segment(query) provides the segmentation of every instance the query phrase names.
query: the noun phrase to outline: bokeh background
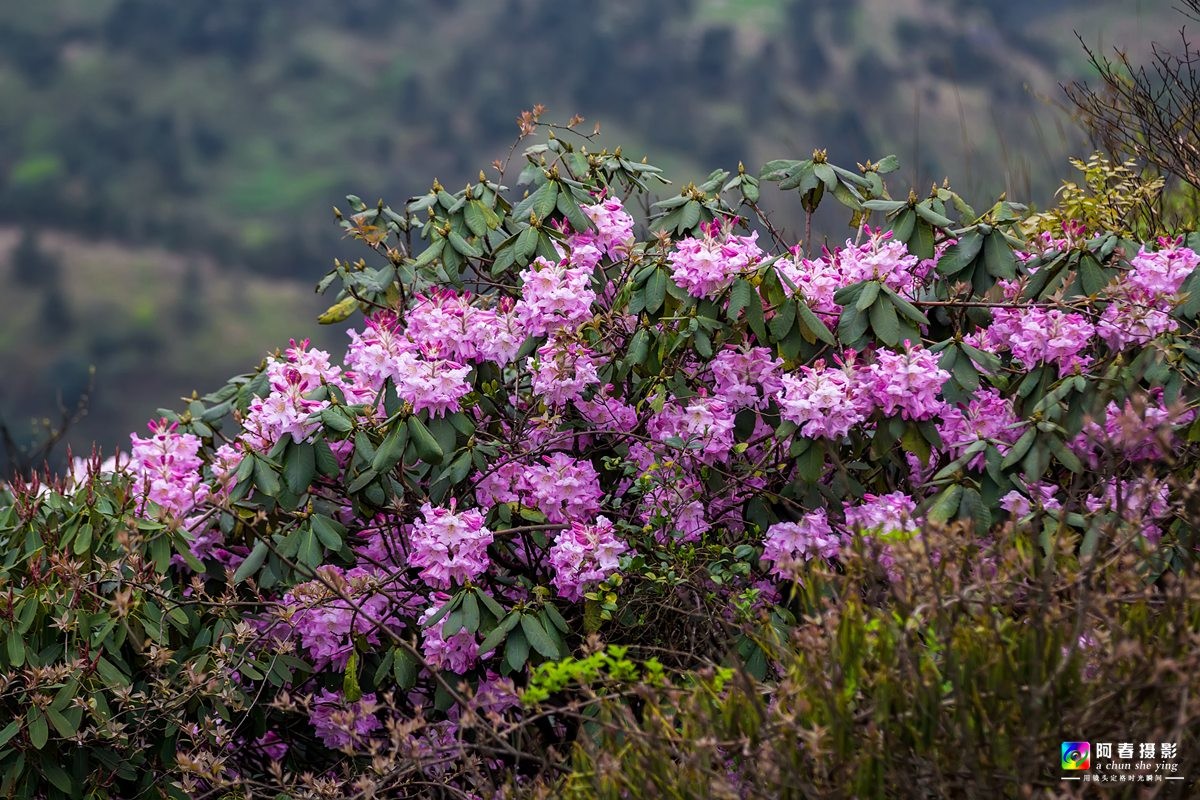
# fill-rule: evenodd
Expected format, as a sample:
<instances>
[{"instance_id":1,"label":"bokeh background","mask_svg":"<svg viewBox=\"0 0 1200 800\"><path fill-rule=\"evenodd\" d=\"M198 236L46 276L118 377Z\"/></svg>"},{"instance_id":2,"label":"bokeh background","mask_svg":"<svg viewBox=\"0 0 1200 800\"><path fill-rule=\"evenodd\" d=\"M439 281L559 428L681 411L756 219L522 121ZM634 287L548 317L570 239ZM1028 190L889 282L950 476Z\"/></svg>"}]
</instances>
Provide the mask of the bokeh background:
<instances>
[{"instance_id":1,"label":"bokeh background","mask_svg":"<svg viewBox=\"0 0 1200 800\"><path fill-rule=\"evenodd\" d=\"M339 350L345 331L319 328L314 317L325 306L312 288L334 257L358 254L341 238L330 211L348 192L398 205L437 178L446 186L461 187L512 146L519 111L542 102L557 121L578 114L602 125L601 143L651 160L682 181L743 161L753 170L769 158L803 158L820 146L840 165L896 153L905 167L891 185L908 183L923 191L944 177L977 205L1000 193L1043 206L1070 171L1066 158L1092 149L1064 106L1060 83L1087 77L1088 62L1077 37L1103 51L1119 44L1137 59L1155 40L1169 44L1183 21L1168 0L620 0L591 4L542 0L0 0L0 375L0 417L19 447L39 437L38 421L74 404L90 388L87 415L66 436L75 451L120 446L161 406L176 407L181 396L211 390L296 336ZM847 233L836 225L821 234L838 239Z\"/></svg>"}]
</instances>

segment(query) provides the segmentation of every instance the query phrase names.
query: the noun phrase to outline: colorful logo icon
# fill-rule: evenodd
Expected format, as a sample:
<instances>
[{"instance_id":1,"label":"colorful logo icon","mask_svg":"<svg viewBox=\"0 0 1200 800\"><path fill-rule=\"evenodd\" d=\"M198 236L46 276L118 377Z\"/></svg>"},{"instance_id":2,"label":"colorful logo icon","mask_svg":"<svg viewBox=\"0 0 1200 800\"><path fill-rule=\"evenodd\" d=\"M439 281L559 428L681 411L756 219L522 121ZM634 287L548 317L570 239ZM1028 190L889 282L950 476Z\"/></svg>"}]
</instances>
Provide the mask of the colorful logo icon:
<instances>
[{"instance_id":1,"label":"colorful logo icon","mask_svg":"<svg viewBox=\"0 0 1200 800\"><path fill-rule=\"evenodd\" d=\"M1070 771L1090 769L1090 742L1062 742L1061 749L1061 769Z\"/></svg>"}]
</instances>

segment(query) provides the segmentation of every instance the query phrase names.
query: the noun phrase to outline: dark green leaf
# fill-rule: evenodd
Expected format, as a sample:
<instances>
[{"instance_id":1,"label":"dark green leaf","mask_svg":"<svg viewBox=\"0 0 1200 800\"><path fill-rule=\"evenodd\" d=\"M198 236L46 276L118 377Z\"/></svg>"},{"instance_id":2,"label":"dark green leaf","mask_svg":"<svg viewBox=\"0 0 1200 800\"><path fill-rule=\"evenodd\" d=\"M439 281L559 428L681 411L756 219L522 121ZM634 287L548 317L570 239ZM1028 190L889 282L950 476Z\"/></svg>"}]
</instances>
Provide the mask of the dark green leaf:
<instances>
[{"instance_id":1,"label":"dark green leaf","mask_svg":"<svg viewBox=\"0 0 1200 800\"><path fill-rule=\"evenodd\" d=\"M855 304L856 309L860 311L866 311L874 304L880 293L880 283L877 281L869 281L862 285L862 290Z\"/></svg>"},{"instance_id":2,"label":"dark green leaf","mask_svg":"<svg viewBox=\"0 0 1200 800\"><path fill-rule=\"evenodd\" d=\"M417 456L423 462L436 465L442 463L445 455L441 446L421 420L415 414L408 418L408 428L410 437Z\"/></svg>"},{"instance_id":3,"label":"dark green leaf","mask_svg":"<svg viewBox=\"0 0 1200 800\"><path fill-rule=\"evenodd\" d=\"M505 661L512 670L518 672L523 669L528 659L529 651L529 643L524 634L521 630L515 630L507 637L505 647Z\"/></svg>"},{"instance_id":4,"label":"dark green leaf","mask_svg":"<svg viewBox=\"0 0 1200 800\"><path fill-rule=\"evenodd\" d=\"M240 583L250 576L258 572L262 566L269 552L269 547L266 540L259 540L255 544L250 553L237 569L234 574L234 583Z\"/></svg>"},{"instance_id":5,"label":"dark green leaf","mask_svg":"<svg viewBox=\"0 0 1200 800\"><path fill-rule=\"evenodd\" d=\"M652 272L647 281L644 290L646 299L645 304L646 311L652 314L657 313L662 307L666 294L669 278L663 268L657 268Z\"/></svg>"},{"instance_id":6,"label":"dark green leaf","mask_svg":"<svg viewBox=\"0 0 1200 800\"><path fill-rule=\"evenodd\" d=\"M561 657L557 646L547 633L539 620L533 614L522 614L520 620L521 628L532 647L545 658L556 659Z\"/></svg>"},{"instance_id":7,"label":"dark green leaf","mask_svg":"<svg viewBox=\"0 0 1200 800\"><path fill-rule=\"evenodd\" d=\"M1016 278L1015 258L1012 250L1004 236L999 230L994 230L985 238L984 249L984 259L988 274L995 278L1009 280Z\"/></svg>"},{"instance_id":8,"label":"dark green leaf","mask_svg":"<svg viewBox=\"0 0 1200 800\"><path fill-rule=\"evenodd\" d=\"M870 319L871 327L876 337L882 342L893 347L900 344L900 327L895 308L890 299L883 299L870 307Z\"/></svg>"},{"instance_id":9,"label":"dark green leaf","mask_svg":"<svg viewBox=\"0 0 1200 800\"><path fill-rule=\"evenodd\" d=\"M402 421L397 421L392 424L392 429L377 448L371 463L372 470L384 475L403 459L408 442L408 427Z\"/></svg>"},{"instance_id":10,"label":"dark green leaf","mask_svg":"<svg viewBox=\"0 0 1200 800\"><path fill-rule=\"evenodd\" d=\"M316 456L314 446L309 443L293 443L289 450L285 460L283 473L285 482L289 490L296 495L301 495L307 490L316 474Z\"/></svg>"}]
</instances>

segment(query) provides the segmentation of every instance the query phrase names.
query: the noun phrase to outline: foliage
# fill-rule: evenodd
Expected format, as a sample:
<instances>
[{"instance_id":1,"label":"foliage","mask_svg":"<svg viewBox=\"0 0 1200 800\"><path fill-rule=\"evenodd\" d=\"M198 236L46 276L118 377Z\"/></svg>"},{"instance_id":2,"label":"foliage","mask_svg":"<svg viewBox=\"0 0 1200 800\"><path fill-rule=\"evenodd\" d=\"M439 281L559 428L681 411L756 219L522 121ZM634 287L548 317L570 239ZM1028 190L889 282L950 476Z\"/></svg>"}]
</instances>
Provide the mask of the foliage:
<instances>
[{"instance_id":1,"label":"foliage","mask_svg":"<svg viewBox=\"0 0 1200 800\"><path fill-rule=\"evenodd\" d=\"M897 579L881 583L869 554L860 549L843 560L844 570L813 569L789 601L800 620L788 639L770 644L780 678L766 683L739 676L688 675L666 685L630 684L619 697L585 689L566 713L578 715L589 732L577 745L570 775L528 795L578 798L665 796L680 798L884 798L1057 796L1063 785L1057 765L1061 740L1076 737L1098 742L1147 741L1174 745L1177 773L1190 783L1155 782L1159 797L1184 797L1194 790L1200 717L1195 639L1200 620L1195 572L1156 584L1145 582L1138 568L1143 556L1132 538L1110 540L1089 558L1078 559L1069 540L1058 540L1047 553L1029 529L1009 524L985 541L960 527L927 527L920 545L904 551ZM1101 787L1114 797L1141 796L1128 785ZM864 582L881 593L863 597Z\"/></svg>"},{"instance_id":2,"label":"foliage","mask_svg":"<svg viewBox=\"0 0 1200 800\"><path fill-rule=\"evenodd\" d=\"M1043 213L1031 216L1025 223L1025 230L1034 233L1059 233L1066 223L1080 223L1088 230L1102 230L1115 232L1127 237L1138 236L1148 239L1165 233L1157 206L1166 181L1160 177L1148 178L1140 176L1133 160L1116 165L1104 155L1096 152L1086 162L1075 158L1070 159L1071 165L1083 175L1083 187L1072 181L1065 181L1056 194L1058 201L1055 207Z\"/></svg>"},{"instance_id":3,"label":"foliage","mask_svg":"<svg viewBox=\"0 0 1200 800\"><path fill-rule=\"evenodd\" d=\"M322 321L335 325L362 314L342 364L302 341L158 421L115 460L82 462L63 480L17 482L0 508L0 706L12 721L0 731L0 787L13 797L241 796L467 796L610 779L591 744L614 724L634 738L629 775L666 774L666 752L702 760L679 791L710 774L714 752L705 740L693 753L672 732L710 730L714 714L735 716L727 733L754 738L765 715L746 716L760 696L783 690L779 724L834 728L837 772L858 764L896 786L901 762L866 756L853 740L894 741L937 789L962 778L962 756L941 751L955 736L978 735L1016 686L1043 686L1058 703L1078 696L1080 662L1055 655L1083 634L1162 642L1146 659L1176 657L1195 609L1172 599L1195 571L1199 291L1197 237L1141 243L1075 223L1056 236L1022 237L1025 207L1003 198L979 214L947 184L894 200L884 179L898 166L891 156L850 169L814 158L771 161L760 172L719 170L654 203L650 191L670 184L660 168L542 119L540 107L522 116L522 131L548 137L454 194L438 183L398 208L349 196L338 226L368 254L356 262L338 260L319 288L336 294ZM772 182L814 212L829 195L864 224L844 246L811 254L782 235L757 203ZM1184 616L1136 625L1139 605L1084 619L1083 588L1117 577ZM815 666L833 663L839 686L835 705L816 706ZM963 686L979 670L991 670L993 693L969 706ZM915 709L888 732L861 726L860 703L881 720ZM995 754L997 771L1032 750L1012 738ZM965 590L972 601L928 604L953 579ZM1028 623L1045 610L1046 625L1077 613L1071 634ZM764 787L782 784L735 760L733 771ZM794 777L816 752L798 749L780 769ZM1028 719L1041 743L1056 705ZM1003 729L1015 732L1022 718L1009 706ZM816 771L827 787L854 780ZM575 741L578 773L563 759Z\"/></svg>"},{"instance_id":4,"label":"foliage","mask_svg":"<svg viewBox=\"0 0 1200 800\"><path fill-rule=\"evenodd\" d=\"M1177 52L1155 43L1149 66L1136 64L1127 53L1117 50L1115 61L1096 53L1084 44L1090 63L1098 75L1099 88L1094 88L1085 81L1076 81L1065 87L1068 97L1091 132L1114 154L1127 154L1200 190L1200 94L1200 52L1189 39L1185 28L1179 31L1180 47ZM1184 0L1178 10L1192 21L1200 21L1200 0Z\"/></svg>"}]
</instances>

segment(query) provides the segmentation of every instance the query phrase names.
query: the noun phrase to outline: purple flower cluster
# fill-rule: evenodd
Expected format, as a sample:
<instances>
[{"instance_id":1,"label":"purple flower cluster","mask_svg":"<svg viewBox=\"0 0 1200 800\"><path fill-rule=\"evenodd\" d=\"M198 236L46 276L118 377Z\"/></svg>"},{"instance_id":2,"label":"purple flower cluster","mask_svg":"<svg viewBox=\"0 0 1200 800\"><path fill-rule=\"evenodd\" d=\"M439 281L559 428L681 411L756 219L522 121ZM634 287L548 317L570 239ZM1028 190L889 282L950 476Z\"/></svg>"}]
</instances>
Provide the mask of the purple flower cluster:
<instances>
[{"instance_id":1,"label":"purple flower cluster","mask_svg":"<svg viewBox=\"0 0 1200 800\"><path fill-rule=\"evenodd\" d=\"M668 256L674 282L694 296L711 298L730 286L738 276L746 273L764 256L757 244L757 232L747 236L732 235L720 222L715 221L705 228L705 235L701 238L688 237L678 242L675 248Z\"/></svg>"},{"instance_id":2,"label":"purple flower cluster","mask_svg":"<svg viewBox=\"0 0 1200 800\"><path fill-rule=\"evenodd\" d=\"M423 520L414 524L410 535L409 566L419 569L421 577L428 585L445 589L456 583L462 584L477 578L486 571L490 563L486 548L493 542L493 533L485 527L483 515L473 508L456 514L454 508L434 508L427 503L420 508Z\"/></svg>"},{"instance_id":3,"label":"purple flower cluster","mask_svg":"<svg viewBox=\"0 0 1200 800\"><path fill-rule=\"evenodd\" d=\"M559 533L549 551L548 560L554 571L552 582L561 597L573 601L581 600L588 587L604 580L618 569L620 556L629 550L628 546L616 535L614 526L605 516L599 516L592 525L574 521L568 529Z\"/></svg>"}]
</instances>

